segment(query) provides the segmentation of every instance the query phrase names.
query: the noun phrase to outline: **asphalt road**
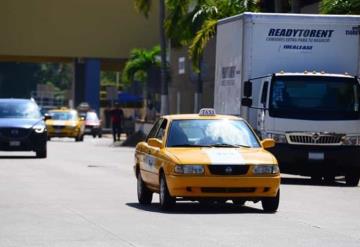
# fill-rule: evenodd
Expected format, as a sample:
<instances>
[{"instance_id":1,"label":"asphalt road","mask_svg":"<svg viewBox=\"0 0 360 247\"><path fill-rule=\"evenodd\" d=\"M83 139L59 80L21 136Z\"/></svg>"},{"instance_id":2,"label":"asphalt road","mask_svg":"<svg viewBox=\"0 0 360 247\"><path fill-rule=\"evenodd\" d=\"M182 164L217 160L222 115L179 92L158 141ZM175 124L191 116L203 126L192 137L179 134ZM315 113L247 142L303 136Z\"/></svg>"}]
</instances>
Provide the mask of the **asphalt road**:
<instances>
[{"instance_id":1,"label":"asphalt road","mask_svg":"<svg viewBox=\"0 0 360 247\"><path fill-rule=\"evenodd\" d=\"M0 247L6 246L37 247L48 246L85 247L100 246L157 246L277 246L360 246L360 187L346 187L341 180L333 184L327 185L312 184L307 178L284 176L281 188L281 196L279 212L275 214L266 214L262 212L260 204L246 203L245 207L235 207L231 204L205 208L196 203L183 202L178 204L173 212L163 213L158 210L158 195L155 196L155 203L148 207L138 206L136 194L136 182L132 169L134 157L134 149L113 146L110 139L94 139L87 137L84 143L76 143L72 140L55 139L49 142L48 159L34 159L32 153L10 153L0 152Z\"/></svg>"}]
</instances>

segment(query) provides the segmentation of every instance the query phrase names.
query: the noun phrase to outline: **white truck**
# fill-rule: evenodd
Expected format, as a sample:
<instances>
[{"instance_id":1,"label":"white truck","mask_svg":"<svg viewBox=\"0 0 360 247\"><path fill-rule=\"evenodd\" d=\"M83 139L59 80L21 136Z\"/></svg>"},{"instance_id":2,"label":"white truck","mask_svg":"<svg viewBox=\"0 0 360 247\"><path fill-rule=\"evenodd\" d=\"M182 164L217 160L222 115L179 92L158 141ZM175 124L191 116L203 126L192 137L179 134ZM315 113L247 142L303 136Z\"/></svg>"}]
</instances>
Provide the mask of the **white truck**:
<instances>
[{"instance_id":1,"label":"white truck","mask_svg":"<svg viewBox=\"0 0 360 247\"><path fill-rule=\"evenodd\" d=\"M283 172L310 176L315 179L333 181L335 176L344 175L348 186L357 186L360 176L360 89L358 77L360 73L360 16L285 14L244 13L240 15L220 20L217 29L216 61L214 107L217 113L239 115L246 119L262 138L274 138L278 145L269 150L276 156Z\"/></svg>"}]
</instances>

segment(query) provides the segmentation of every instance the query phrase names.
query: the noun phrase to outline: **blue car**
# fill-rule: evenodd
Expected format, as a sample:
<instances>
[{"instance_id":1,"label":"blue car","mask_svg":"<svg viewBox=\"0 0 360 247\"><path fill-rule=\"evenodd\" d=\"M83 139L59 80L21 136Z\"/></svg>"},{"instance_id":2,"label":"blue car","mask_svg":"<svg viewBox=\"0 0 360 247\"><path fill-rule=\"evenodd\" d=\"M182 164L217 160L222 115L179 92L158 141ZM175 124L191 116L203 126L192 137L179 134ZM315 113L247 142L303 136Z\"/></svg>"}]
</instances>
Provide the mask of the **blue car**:
<instances>
[{"instance_id":1,"label":"blue car","mask_svg":"<svg viewBox=\"0 0 360 247\"><path fill-rule=\"evenodd\" d=\"M25 99L0 99L0 151L32 151L36 152L36 158L47 158L47 131L43 116L41 114L38 105L33 100Z\"/></svg>"}]
</instances>

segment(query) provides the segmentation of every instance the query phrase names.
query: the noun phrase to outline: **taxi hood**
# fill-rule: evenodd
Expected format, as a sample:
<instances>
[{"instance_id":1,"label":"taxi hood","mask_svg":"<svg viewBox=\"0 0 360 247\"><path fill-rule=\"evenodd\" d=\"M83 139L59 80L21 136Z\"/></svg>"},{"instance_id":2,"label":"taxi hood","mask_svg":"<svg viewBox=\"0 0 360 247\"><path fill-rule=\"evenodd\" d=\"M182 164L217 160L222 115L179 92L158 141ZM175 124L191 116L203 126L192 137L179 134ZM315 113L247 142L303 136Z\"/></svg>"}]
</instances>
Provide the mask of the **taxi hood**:
<instances>
[{"instance_id":1,"label":"taxi hood","mask_svg":"<svg viewBox=\"0 0 360 247\"><path fill-rule=\"evenodd\" d=\"M202 147L200 148L168 148L168 152L176 158L179 164L205 164L209 165L222 164L272 164L276 163L274 156L268 152L262 149L258 148L253 149L247 148L214 148Z\"/></svg>"}]
</instances>

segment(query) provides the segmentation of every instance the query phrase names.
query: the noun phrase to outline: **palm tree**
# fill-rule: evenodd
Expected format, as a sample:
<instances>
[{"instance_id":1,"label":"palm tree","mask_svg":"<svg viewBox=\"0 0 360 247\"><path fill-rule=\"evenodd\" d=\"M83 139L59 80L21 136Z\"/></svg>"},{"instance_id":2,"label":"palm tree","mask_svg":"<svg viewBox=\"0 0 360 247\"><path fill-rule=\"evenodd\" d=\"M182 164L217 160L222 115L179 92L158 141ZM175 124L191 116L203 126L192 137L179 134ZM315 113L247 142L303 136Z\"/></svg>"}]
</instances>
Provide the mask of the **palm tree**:
<instances>
[{"instance_id":1,"label":"palm tree","mask_svg":"<svg viewBox=\"0 0 360 247\"><path fill-rule=\"evenodd\" d=\"M160 65L161 71L161 108L160 112L162 116L169 113L168 92L167 74L166 49L166 40L164 27L165 11L165 0L159 0L159 14L160 36L160 44L161 52L160 50L161 62L161 67ZM151 8L152 4L152 0L134 0L135 8L147 18Z\"/></svg>"},{"instance_id":2,"label":"palm tree","mask_svg":"<svg viewBox=\"0 0 360 247\"><path fill-rule=\"evenodd\" d=\"M176 0L167 0L167 12L168 14L165 20L165 28L167 36L170 38L172 47L189 46L196 33L201 27L203 23L204 19L201 17L194 19L194 15L199 11L206 0L184 0L180 1ZM202 86L203 82L201 74L201 66L200 63L196 71L198 75L197 78L197 84L195 96L194 112L198 112L201 107L202 93Z\"/></svg>"},{"instance_id":3,"label":"palm tree","mask_svg":"<svg viewBox=\"0 0 360 247\"><path fill-rule=\"evenodd\" d=\"M246 11L256 11L257 9L256 0L204 0L202 4L197 12L193 15L193 21L195 21L199 18L202 18L203 22L201 27L196 34L190 45L189 50L189 54L192 60L194 67L198 69L205 48L209 40L215 36L216 30L217 21L220 19L242 13Z\"/></svg>"},{"instance_id":4,"label":"palm tree","mask_svg":"<svg viewBox=\"0 0 360 247\"><path fill-rule=\"evenodd\" d=\"M138 81L142 82L143 86L143 101L144 109L147 110L147 105L148 93L147 91L149 74L152 69L160 67L160 62L158 58L160 53L160 46L156 46L149 50L141 49L136 48L131 51L129 60L127 62L122 72L122 80L126 83L130 83L134 81Z\"/></svg>"},{"instance_id":5,"label":"palm tree","mask_svg":"<svg viewBox=\"0 0 360 247\"><path fill-rule=\"evenodd\" d=\"M198 75L198 80L196 94L199 104L196 108L200 108L202 90L201 63L204 50L209 40L215 35L217 20L223 18L247 11L252 11L256 10L256 4L257 0L173 0L166 0L167 14L166 20L164 17L164 8L165 10L164 0L160 0L160 13L161 47L162 67L161 65L162 77L162 96L164 91L167 94L166 70L165 31L167 35L171 40L173 45L177 46L182 45L189 46L189 55L192 60L193 66ZM134 0L135 6L140 13L147 17L152 5L152 0ZM164 113L163 108L163 102L166 101L166 107L168 107L167 98L163 100L163 96L162 99L162 114Z\"/></svg>"},{"instance_id":6,"label":"palm tree","mask_svg":"<svg viewBox=\"0 0 360 247\"><path fill-rule=\"evenodd\" d=\"M338 1L330 0L322 0L320 10L321 8L321 13L326 14L346 14L359 15L360 13L360 0L336 0Z\"/></svg>"}]
</instances>

